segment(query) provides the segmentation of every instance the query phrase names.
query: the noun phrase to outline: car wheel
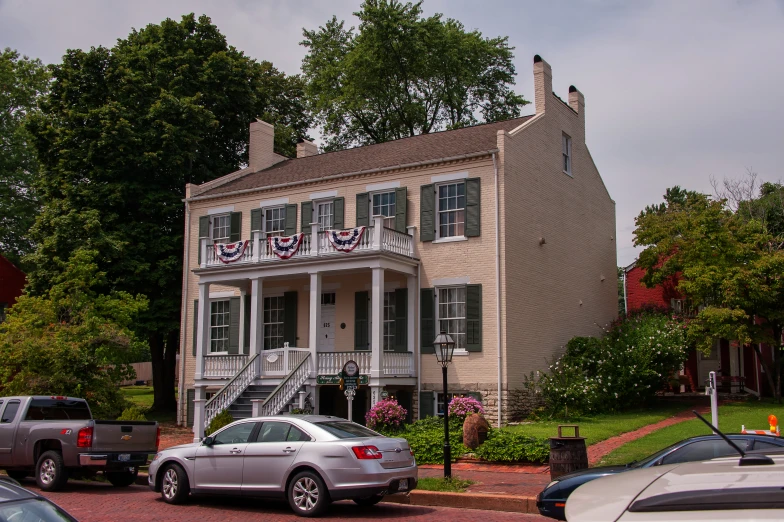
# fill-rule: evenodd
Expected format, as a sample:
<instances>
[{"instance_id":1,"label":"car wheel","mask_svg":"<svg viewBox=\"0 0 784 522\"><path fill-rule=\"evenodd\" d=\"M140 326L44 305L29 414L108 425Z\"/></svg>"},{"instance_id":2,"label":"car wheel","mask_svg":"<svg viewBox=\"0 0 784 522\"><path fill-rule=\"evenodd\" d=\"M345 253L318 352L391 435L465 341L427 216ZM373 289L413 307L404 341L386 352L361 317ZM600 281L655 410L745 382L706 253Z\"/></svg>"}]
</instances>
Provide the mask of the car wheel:
<instances>
[{"instance_id":1,"label":"car wheel","mask_svg":"<svg viewBox=\"0 0 784 522\"><path fill-rule=\"evenodd\" d=\"M384 496L382 495L374 495L367 497L362 497L353 499L353 502L360 506L371 506L375 505L383 500Z\"/></svg>"},{"instance_id":2,"label":"car wheel","mask_svg":"<svg viewBox=\"0 0 784 522\"><path fill-rule=\"evenodd\" d=\"M58 451L46 451L39 457L36 468L36 483L43 491L58 491L64 487L68 479L67 473L62 456Z\"/></svg>"},{"instance_id":3,"label":"car wheel","mask_svg":"<svg viewBox=\"0 0 784 522\"><path fill-rule=\"evenodd\" d=\"M171 464L164 469L161 475L161 495L165 502L172 504L181 504L186 501L190 490L188 477L184 469L177 464Z\"/></svg>"},{"instance_id":4,"label":"car wheel","mask_svg":"<svg viewBox=\"0 0 784 522\"><path fill-rule=\"evenodd\" d=\"M289 484L288 493L288 500L291 508L297 515L307 517L313 517L318 516L326 510L331 501L329 497L329 494L323 481L319 475L310 471L304 471L297 474Z\"/></svg>"},{"instance_id":5,"label":"car wheel","mask_svg":"<svg viewBox=\"0 0 784 522\"><path fill-rule=\"evenodd\" d=\"M135 483L138 473L138 468L131 468L122 471L106 472L104 474L107 480L115 487L127 487Z\"/></svg>"},{"instance_id":6,"label":"car wheel","mask_svg":"<svg viewBox=\"0 0 784 522\"><path fill-rule=\"evenodd\" d=\"M15 480L20 481L27 477L29 473L27 471L21 470L6 470L6 474L11 478Z\"/></svg>"}]
</instances>

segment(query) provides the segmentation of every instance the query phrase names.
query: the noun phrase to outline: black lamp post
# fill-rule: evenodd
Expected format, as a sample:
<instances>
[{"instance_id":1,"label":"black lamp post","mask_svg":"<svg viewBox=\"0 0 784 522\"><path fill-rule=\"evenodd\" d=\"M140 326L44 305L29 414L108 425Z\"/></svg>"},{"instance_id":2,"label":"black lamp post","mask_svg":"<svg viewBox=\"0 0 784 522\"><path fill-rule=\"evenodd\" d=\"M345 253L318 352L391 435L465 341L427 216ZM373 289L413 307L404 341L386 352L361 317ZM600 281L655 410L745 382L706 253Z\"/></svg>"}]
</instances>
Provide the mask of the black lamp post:
<instances>
[{"instance_id":1,"label":"black lamp post","mask_svg":"<svg viewBox=\"0 0 784 522\"><path fill-rule=\"evenodd\" d=\"M449 440L449 428L448 409L449 405L447 375L447 367L451 363L455 346L454 341L443 329L434 341L435 354L438 361L442 368L444 401L444 478L451 478L451 448Z\"/></svg>"}]
</instances>

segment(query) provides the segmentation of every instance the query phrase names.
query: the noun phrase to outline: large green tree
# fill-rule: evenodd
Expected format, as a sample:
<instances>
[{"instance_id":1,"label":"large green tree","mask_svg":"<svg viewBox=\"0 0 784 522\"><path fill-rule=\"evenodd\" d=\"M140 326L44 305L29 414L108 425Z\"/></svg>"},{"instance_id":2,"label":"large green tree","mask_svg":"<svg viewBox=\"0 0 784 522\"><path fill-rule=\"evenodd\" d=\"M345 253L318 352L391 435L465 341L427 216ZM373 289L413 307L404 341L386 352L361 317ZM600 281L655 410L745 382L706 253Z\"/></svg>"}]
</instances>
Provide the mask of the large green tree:
<instances>
[{"instance_id":1,"label":"large green tree","mask_svg":"<svg viewBox=\"0 0 784 522\"><path fill-rule=\"evenodd\" d=\"M461 127L483 121L496 121L519 116L521 107L528 103L510 87L514 82L513 48L506 37L486 38L478 31L467 31L461 23L452 19L443 20L441 14L423 18L421 3L402 3L396 0L365 0L356 15L361 21L357 32L334 17L317 30L305 30L302 44L309 49L301 67L308 81L307 92L318 121L322 124L328 150L382 142L444 129Z\"/></svg>"},{"instance_id":2,"label":"large green tree","mask_svg":"<svg viewBox=\"0 0 784 522\"><path fill-rule=\"evenodd\" d=\"M25 124L28 115L37 110L37 101L48 89L49 74L45 66L38 60L20 56L17 51L7 48L0 55L0 253L21 268L25 268L21 262L24 255L32 251L33 245L28 233L34 221L38 206L33 186L38 167L35 151Z\"/></svg>"},{"instance_id":3,"label":"large green tree","mask_svg":"<svg viewBox=\"0 0 784 522\"><path fill-rule=\"evenodd\" d=\"M761 191L745 191L733 202L725 193L715 197L682 190L677 187L668 191L663 204L646 208L636 220L635 244L645 247L637 263L648 271L642 281L649 286L660 284L673 277L678 279L678 290L694 304L696 315L689 321L687 330L690 340L700 349L707 352L717 339L731 339L752 347L760 356L768 383L777 399L781 401L782 355L781 337L784 326L784 230L781 226L781 203L784 192L780 184L764 184ZM760 342L773 346L773 358L770 362L760 353Z\"/></svg>"},{"instance_id":4,"label":"large green tree","mask_svg":"<svg viewBox=\"0 0 784 522\"><path fill-rule=\"evenodd\" d=\"M310 121L304 109L302 80L281 73L269 63L255 61L231 46L206 15L197 19L192 13L178 22L170 19L134 32L110 49L99 47L86 51L70 50L53 70L51 91L42 104L43 113L29 124L45 172L37 185L43 206L33 230L39 248L29 257L35 268L30 274L30 292L43 295L63 269L72 252L80 246L100 251L99 268L106 273L106 289L145 294L150 304L134 327L150 343L155 393L155 410L175 409L174 381L175 357L179 341L183 255L184 210L182 200L186 183L202 183L231 172L246 163L249 125L257 116L276 124L276 152L293 154L297 137L304 136Z\"/></svg>"}]
</instances>

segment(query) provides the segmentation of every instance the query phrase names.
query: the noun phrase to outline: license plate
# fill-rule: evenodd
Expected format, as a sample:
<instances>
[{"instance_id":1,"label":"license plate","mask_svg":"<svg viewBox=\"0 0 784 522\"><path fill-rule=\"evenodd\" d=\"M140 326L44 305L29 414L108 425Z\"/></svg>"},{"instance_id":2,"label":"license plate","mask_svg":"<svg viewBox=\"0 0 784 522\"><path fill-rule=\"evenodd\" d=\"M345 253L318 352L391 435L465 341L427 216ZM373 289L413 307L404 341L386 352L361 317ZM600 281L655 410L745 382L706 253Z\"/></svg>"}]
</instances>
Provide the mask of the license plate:
<instances>
[{"instance_id":1,"label":"license plate","mask_svg":"<svg viewBox=\"0 0 784 522\"><path fill-rule=\"evenodd\" d=\"M401 491L409 490L408 489L408 479L400 479L399 482L398 490Z\"/></svg>"},{"instance_id":2,"label":"license plate","mask_svg":"<svg viewBox=\"0 0 784 522\"><path fill-rule=\"evenodd\" d=\"M119 454L118 456L118 460L122 462L125 462L130 461L131 457L131 455L129 454Z\"/></svg>"}]
</instances>

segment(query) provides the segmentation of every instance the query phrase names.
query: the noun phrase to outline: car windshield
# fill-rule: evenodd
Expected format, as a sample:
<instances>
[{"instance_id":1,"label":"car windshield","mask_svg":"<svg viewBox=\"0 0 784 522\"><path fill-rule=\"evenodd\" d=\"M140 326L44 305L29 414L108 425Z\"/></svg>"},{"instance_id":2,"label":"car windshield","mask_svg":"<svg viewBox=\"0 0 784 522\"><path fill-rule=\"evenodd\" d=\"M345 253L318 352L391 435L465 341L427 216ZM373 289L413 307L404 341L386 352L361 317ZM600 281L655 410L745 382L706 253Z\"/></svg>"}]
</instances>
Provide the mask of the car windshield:
<instances>
[{"instance_id":1,"label":"car windshield","mask_svg":"<svg viewBox=\"0 0 784 522\"><path fill-rule=\"evenodd\" d=\"M639 461L635 461L627 465L632 468L642 468L646 467L654 462L674 449L682 445L682 442L678 442L647 457Z\"/></svg>"},{"instance_id":2,"label":"car windshield","mask_svg":"<svg viewBox=\"0 0 784 522\"><path fill-rule=\"evenodd\" d=\"M70 522L72 519L52 504L42 499L27 499L0 504L0 520L15 522Z\"/></svg>"},{"instance_id":3,"label":"car windshield","mask_svg":"<svg viewBox=\"0 0 784 522\"><path fill-rule=\"evenodd\" d=\"M376 437L381 435L377 433L353 422L339 421L326 421L322 422L316 422L315 424L336 437L340 439L346 439L366 437Z\"/></svg>"}]
</instances>

